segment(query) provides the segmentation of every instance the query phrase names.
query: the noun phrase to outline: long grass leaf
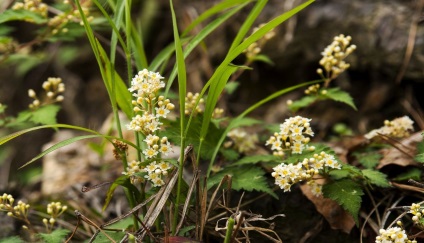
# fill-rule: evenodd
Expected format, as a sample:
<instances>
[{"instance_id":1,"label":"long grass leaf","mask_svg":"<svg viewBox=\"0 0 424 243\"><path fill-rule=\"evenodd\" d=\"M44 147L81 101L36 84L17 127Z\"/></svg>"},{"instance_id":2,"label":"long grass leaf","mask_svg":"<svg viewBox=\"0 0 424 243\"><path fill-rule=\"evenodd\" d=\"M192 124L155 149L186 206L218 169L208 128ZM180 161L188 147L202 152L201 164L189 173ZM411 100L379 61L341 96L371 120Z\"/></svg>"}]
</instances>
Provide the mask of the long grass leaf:
<instances>
[{"instance_id":1,"label":"long grass leaf","mask_svg":"<svg viewBox=\"0 0 424 243\"><path fill-rule=\"evenodd\" d=\"M102 135L85 135L83 136L79 136L64 140L54 145L43 151L39 154L26 163L20 167L20 169L30 164L49 153L54 151L60 148L81 140L86 139L94 138L98 137L102 137Z\"/></svg>"},{"instance_id":2,"label":"long grass leaf","mask_svg":"<svg viewBox=\"0 0 424 243\"><path fill-rule=\"evenodd\" d=\"M190 24L183 32L182 36L186 36L189 32L199 24L210 17L229 8L230 8L239 4L243 4L248 3L253 1L250 0L226 0L228 1L223 1L215 5L204 12L199 16L192 22Z\"/></svg>"},{"instance_id":3,"label":"long grass leaf","mask_svg":"<svg viewBox=\"0 0 424 243\"><path fill-rule=\"evenodd\" d=\"M267 0L259 0L256 4L243 23L239 30L230 47L230 51L234 49L237 45L239 45L250 29L254 22L265 6L267 2Z\"/></svg>"},{"instance_id":4,"label":"long grass leaf","mask_svg":"<svg viewBox=\"0 0 424 243\"><path fill-rule=\"evenodd\" d=\"M134 57L135 62L138 70L141 70L148 67L148 63L145 51L142 35L142 31L137 29L135 25L131 22L131 41Z\"/></svg>"},{"instance_id":5,"label":"long grass leaf","mask_svg":"<svg viewBox=\"0 0 424 243\"><path fill-rule=\"evenodd\" d=\"M176 18L175 13L173 6L172 0L170 0L170 7L172 15L172 19L174 38L175 47L176 55L176 59L178 74L179 97L180 111L180 124L181 134L180 132L181 140L181 145L180 160L178 176L177 196L176 199L174 216L172 224L172 232L176 232L177 221L178 217L181 190L182 180L183 180L182 176L184 160L185 139L184 135L185 127L184 119L185 121L185 107L186 85L186 74L184 58L181 41L180 40Z\"/></svg>"},{"instance_id":6,"label":"long grass leaf","mask_svg":"<svg viewBox=\"0 0 424 243\"><path fill-rule=\"evenodd\" d=\"M211 33L224 23L232 16L246 6L249 3L245 3L236 7L224 14L220 16L216 19L203 28L200 32L189 41L184 51L184 58L186 58L194 49L196 47ZM165 96L167 94L176 76L177 72L176 66L175 65L170 75L168 80L167 85L165 92Z\"/></svg>"}]
</instances>

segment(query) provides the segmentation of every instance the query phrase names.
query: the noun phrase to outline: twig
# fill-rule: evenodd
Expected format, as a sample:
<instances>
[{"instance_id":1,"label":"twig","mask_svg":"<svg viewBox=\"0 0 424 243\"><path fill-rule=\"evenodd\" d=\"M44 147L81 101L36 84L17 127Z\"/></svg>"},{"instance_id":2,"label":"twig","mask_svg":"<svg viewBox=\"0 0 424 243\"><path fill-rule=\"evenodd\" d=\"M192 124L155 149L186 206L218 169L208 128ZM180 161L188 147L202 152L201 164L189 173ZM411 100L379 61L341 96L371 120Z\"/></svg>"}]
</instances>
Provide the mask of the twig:
<instances>
[{"instance_id":1,"label":"twig","mask_svg":"<svg viewBox=\"0 0 424 243\"><path fill-rule=\"evenodd\" d=\"M408 41L407 45L403 62L399 72L397 76L396 75L395 83L398 84L400 83L405 73L411 59L411 58L415 44L416 35L417 35L418 24L420 20L420 16L423 9L424 4L424 0L421 0L417 2L416 10L412 18L412 19L409 32Z\"/></svg>"}]
</instances>

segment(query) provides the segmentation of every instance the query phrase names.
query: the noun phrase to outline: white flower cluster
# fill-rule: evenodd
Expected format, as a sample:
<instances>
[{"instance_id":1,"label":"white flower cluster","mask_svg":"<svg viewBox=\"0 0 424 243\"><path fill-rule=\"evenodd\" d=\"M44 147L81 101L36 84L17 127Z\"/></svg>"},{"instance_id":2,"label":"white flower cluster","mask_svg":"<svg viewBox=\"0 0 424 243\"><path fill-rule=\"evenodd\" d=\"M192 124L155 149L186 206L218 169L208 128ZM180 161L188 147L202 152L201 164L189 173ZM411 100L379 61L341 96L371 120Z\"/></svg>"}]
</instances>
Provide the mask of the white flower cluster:
<instances>
[{"instance_id":1,"label":"white flower cluster","mask_svg":"<svg viewBox=\"0 0 424 243\"><path fill-rule=\"evenodd\" d=\"M345 36L342 34L335 37L332 43L324 49L324 51L320 54L323 56L319 62L323 69L319 68L316 72L320 75L326 80L326 85L333 79L334 79L340 74L351 66L343 60L356 49L356 45L350 45L351 37L349 36ZM322 74L325 70L325 75Z\"/></svg>"},{"instance_id":2,"label":"white flower cluster","mask_svg":"<svg viewBox=\"0 0 424 243\"><path fill-rule=\"evenodd\" d=\"M392 228L384 229L380 229L379 234L380 232L380 235L376 237L375 243L412 243L417 241L413 241L409 240L405 231L399 227L390 227Z\"/></svg>"},{"instance_id":3,"label":"white flower cluster","mask_svg":"<svg viewBox=\"0 0 424 243\"><path fill-rule=\"evenodd\" d=\"M185 115L190 115L192 112L194 116L198 114L202 114L204 111L204 99L199 97L200 94L198 93L193 94L192 92L188 92L185 98ZM223 116L224 110L221 108L215 108L212 114L212 117L216 119L220 118ZM197 98L199 100L197 104L196 106L196 104Z\"/></svg>"},{"instance_id":4,"label":"white flower cluster","mask_svg":"<svg viewBox=\"0 0 424 243\"><path fill-rule=\"evenodd\" d=\"M129 90L134 93L135 99L132 103L134 107L134 111L138 113L127 126L128 129L133 131L140 132L145 136L144 142L147 144L147 148L143 152L146 159L154 159L158 158L162 155L166 155L173 150L167 138L168 137L160 137L155 134L160 129L163 124L160 120L160 118L165 118L170 111L174 109L174 105L170 101L162 96L158 96L158 92L161 88L165 87L165 83L162 81L163 77L158 73L152 72L145 69L137 74L132 80ZM161 162L157 164L153 162L145 167L140 166L140 162L136 161L132 161L128 165L124 174L134 177L139 172L146 172L149 174L144 177L152 182L154 186L160 186L164 184L161 175L166 175L171 166L165 162ZM143 179L138 179L132 178L132 182L139 182ZM161 167L154 170L148 170L152 167L158 166Z\"/></svg>"},{"instance_id":5,"label":"white flower cluster","mask_svg":"<svg viewBox=\"0 0 424 243\"><path fill-rule=\"evenodd\" d=\"M256 147L256 143L258 142L258 138L257 134L249 134L245 131L241 129L233 129L227 134L228 138L229 136L233 142L233 145L236 150L240 153L248 152L254 150Z\"/></svg>"},{"instance_id":6,"label":"white flower cluster","mask_svg":"<svg viewBox=\"0 0 424 243\"><path fill-rule=\"evenodd\" d=\"M266 145L272 145L271 149L274 150L274 155L281 156L285 156L284 151L288 150L295 154L301 154L303 150L308 149L313 150L314 148L307 145L311 139L304 135L313 136L315 135L310 126L311 119L300 117L302 116L297 116L287 119L286 119L284 123L280 125L280 132L276 133L272 136L266 141Z\"/></svg>"},{"instance_id":7,"label":"white flower cluster","mask_svg":"<svg viewBox=\"0 0 424 243\"><path fill-rule=\"evenodd\" d=\"M9 217L13 217L18 219L25 220L27 219L28 213L30 206L30 205L25 203L21 201L18 201L16 206L13 206L15 200L12 195L4 193L0 198L0 211L5 211Z\"/></svg>"},{"instance_id":8,"label":"white flower cluster","mask_svg":"<svg viewBox=\"0 0 424 243\"><path fill-rule=\"evenodd\" d=\"M410 208L410 211L407 213L410 213L414 215L412 218L412 219L414 222L415 223L420 223L420 221L423 217L424 211L424 209L421 209L421 205L419 204L413 203Z\"/></svg>"},{"instance_id":9,"label":"white flower cluster","mask_svg":"<svg viewBox=\"0 0 424 243\"><path fill-rule=\"evenodd\" d=\"M365 138L370 139L374 138L380 134L388 136L397 138L401 138L406 137L410 135L410 131L413 131L413 124L414 122L407 116L402 116L404 117L397 118L391 121L386 120L385 122L384 120L384 126L378 129L373 130L367 134L366 133Z\"/></svg>"},{"instance_id":10,"label":"white flower cluster","mask_svg":"<svg viewBox=\"0 0 424 243\"><path fill-rule=\"evenodd\" d=\"M24 2L18 2L13 5L12 9L14 10L18 10L22 9L26 10L39 14L44 17L47 17L48 11L48 5L47 5L40 0L24 0Z\"/></svg>"},{"instance_id":11,"label":"white flower cluster","mask_svg":"<svg viewBox=\"0 0 424 243\"><path fill-rule=\"evenodd\" d=\"M164 182L162 177L168 175L168 171L172 168L170 164L166 162L162 161L158 163L155 161L151 163L146 166L142 166L140 161L133 160L128 164L127 171L122 173L131 176L131 180L133 184L141 183L146 179L152 182L153 186L156 187L164 185ZM138 173L146 173L143 178L136 174Z\"/></svg>"},{"instance_id":12,"label":"white flower cluster","mask_svg":"<svg viewBox=\"0 0 424 243\"><path fill-rule=\"evenodd\" d=\"M47 205L47 214L51 215L49 219L45 218L42 219L44 225L46 226L47 230L51 230L53 227L55 223L57 218L65 212L68 208L66 205L62 205L61 202L52 202Z\"/></svg>"},{"instance_id":13,"label":"white flower cluster","mask_svg":"<svg viewBox=\"0 0 424 243\"><path fill-rule=\"evenodd\" d=\"M37 96L36 92L32 89L28 89L28 95L29 97L34 99L34 101L29 106L30 109L36 109L43 105L46 105L54 103L63 101L64 99L65 98L61 95L65 90L65 86L62 82L61 78L48 77L47 81L43 82L42 87L45 93L45 97L41 99Z\"/></svg>"},{"instance_id":14,"label":"white flower cluster","mask_svg":"<svg viewBox=\"0 0 424 243\"><path fill-rule=\"evenodd\" d=\"M273 168L274 172L273 171L272 175L275 179L275 183L285 192L290 190L291 186L296 183L302 181L308 181L312 180L314 175L319 173L319 172L328 168L335 169L340 169L341 165L337 161L333 155L328 154L324 152L319 153L321 154L316 154L311 158L305 158L302 162L295 164L287 164L283 163ZM318 193L321 188L315 188L315 191Z\"/></svg>"}]
</instances>

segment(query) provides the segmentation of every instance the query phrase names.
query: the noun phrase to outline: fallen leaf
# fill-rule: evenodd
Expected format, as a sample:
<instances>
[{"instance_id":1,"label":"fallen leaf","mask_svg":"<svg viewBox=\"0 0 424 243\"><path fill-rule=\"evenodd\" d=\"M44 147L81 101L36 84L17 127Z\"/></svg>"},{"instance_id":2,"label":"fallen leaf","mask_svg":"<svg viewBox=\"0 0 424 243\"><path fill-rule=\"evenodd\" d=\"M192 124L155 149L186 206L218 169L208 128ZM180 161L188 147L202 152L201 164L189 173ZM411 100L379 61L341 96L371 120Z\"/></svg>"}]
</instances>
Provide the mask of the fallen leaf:
<instances>
[{"instance_id":1,"label":"fallen leaf","mask_svg":"<svg viewBox=\"0 0 424 243\"><path fill-rule=\"evenodd\" d=\"M317 210L327 221L330 225L332 229L341 230L346 233L349 234L352 229L355 225L355 222L352 216L333 200L320 196L318 197L312 194L310 186L306 184L300 186L303 193L315 206Z\"/></svg>"},{"instance_id":2,"label":"fallen leaf","mask_svg":"<svg viewBox=\"0 0 424 243\"><path fill-rule=\"evenodd\" d=\"M393 164L394 165L398 165L403 167L410 166L420 166L414 159L416 153L416 149L417 143L421 142L423 138L422 134L421 136L422 131L421 131L411 135L411 136L404 139L398 143L392 144L397 147L393 147L386 149L381 149L381 153L383 156L376 168L380 169L385 166ZM394 140L389 140L392 141Z\"/></svg>"}]
</instances>

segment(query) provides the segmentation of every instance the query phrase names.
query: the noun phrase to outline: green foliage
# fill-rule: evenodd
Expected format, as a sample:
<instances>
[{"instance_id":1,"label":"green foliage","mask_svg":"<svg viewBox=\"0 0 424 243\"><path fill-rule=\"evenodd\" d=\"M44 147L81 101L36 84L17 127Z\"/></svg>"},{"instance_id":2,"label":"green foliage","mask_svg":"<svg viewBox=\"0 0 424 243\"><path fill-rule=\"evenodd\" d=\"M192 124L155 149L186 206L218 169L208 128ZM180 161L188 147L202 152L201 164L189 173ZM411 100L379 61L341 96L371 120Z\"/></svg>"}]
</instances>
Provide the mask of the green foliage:
<instances>
[{"instance_id":1,"label":"green foliage","mask_svg":"<svg viewBox=\"0 0 424 243\"><path fill-rule=\"evenodd\" d=\"M358 215L362 200L361 196L364 195L363 191L360 185L351 180L347 179L342 179L344 180L334 181L324 185L322 190L325 197L329 198L335 201L339 204L348 212L352 215L357 225L359 224Z\"/></svg>"},{"instance_id":2,"label":"green foliage","mask_svg":"<svg viewBox=\"0 0 424 243\"><path fill-rule=\"evenodd\" d=\"M53 243L62 242L65 238L70 232L69 230L65 229L57 229L48 234L43 233L39 233L38 236L46 243Z\"/></svg>"},{"instance_id":3,"label":"green foliage","mask_svg":"<svg viewBox=\"0 0 424 243\"><path fill-rule=\"evenodd\" d=\"M18 128L24 127L30 125L53 125L57 123L56 118L57 114L60 110L60 106L52 104L48 105L42 106L35 110L27 110L20 112L15 120L11 120L7 125L7 127Z\"/></svg>"},{"instance_id":4,"label":"green foliage","mask_svg":"<svg viewBox=\"0 0 424 243\"><path fill-rule=\"evenodd\" d=\"M323 96L329 99L347 104L355 110L357 110L357 109L350 94L344 91L340 90L340 88L336 87L338 88L333 88L327 89L327 93L324 95Z\"/></svg>"},{"instance_id":5,"label":"green foliage","mask_svg":"<svg viewBox=\"0 0 424 243\"><path fill-rule=\"evenodd\" d=\"M216 125L211 122L208 128L207 136L203 139L203 144L199 152L200 140L199 142L200 133L200 129L203 116L199 115L193 118L190 127L188 127L186 138L185 137L186 144L192 144L196 153L200 153L200 157L204 159L210 159L212 155L213 151L211 150L218 142L220 137L223 133L223 129L216 128ZM161 136L167 136L169 140L177 145L181 145L180 136L181 131L179 126L180 122L180 117L170 123L170 126L166 130L161 132Z\"/></svg>"},{"instance_id":6,"label":"green foliage","mask_svg":"<svg viewBox=\"0 0 424 243\"><path fill-rule=\"evenodd\" d=\"M349 93L346 92L341 90L337 87L338 88L323 89L327 92L323 95L320 91L319 94L305 96L300 99L296 101L292 101L294 102L289 106L291 110L295 112L302 108L306 107L319 100L326 100L328 99L347 104L355 110L357 110L352 98Z\"/></svg>"},{"instance_id":7,"label":"green foliage","mask_svg":"<svg viewBox=\"0 0 424 243\"><path fill-rule=\"evenodd\" d=\"M109 188L106 194L105 205L104 203L102 210L105 211L110 202L113 196L114 192L119 185L130 190L135 196L137 198L141 198L140 192L138 190L130 181L129 177L124 175L119 177L112 183L112 184Z\"/></svg>"},{"instance_id":8,"label":"green foliage","mask_svg":"<svg viewBox=\"0 0 424 243\"><path fill-rule=\"evenodd\" d=\"M394 178L393 179L393 180L398 181L407 181L410 179L417 181L421 181L422 176L423 172L421 169L415 168L411 168L413 169L410 169L405 172L400 174Z\"/></svg>"},{"instance_id":9,"label":"green foliage","mask_svg":"<svg viewBox=\"0 0 424 243\"><path fill-rule=\"evenodd\" d=\"M10 21L24 21L31 22L37 24L42 24L47 22L47 18L44 17L39 14L33 12L28 10L22 10L24 9L18 10L13 10L9 9L1 13L0 16L0 24Z\"/></svg>"},{"instance_id":10,"label":"green foliage","mask_svg":"<svg viewBox=\"0 0 424 243\"><path fill-rule=\"evenodd\" d=\"M218 184L222 179L226 175L230 175L232 179L232 189L237 190L241 190L250 191L255 190L265 192L271 195L275 198L278 198L269 186L267 182L266 183L265 172L261 169L254 166L236 166L232 167L226 167L221 171L214 175L209 178L208 183L208 188Z\"/></svg>"},{"instance_id":11,"label":"green foliage","mask_svg":"<svg viewBox=\"0 0 424 243\"><path fill-rule=\"evenodd\" d=\"M96 243L109 243L112 241L107 237L108 236L116 242L120 242L124 237L126 235L125 231L108 231L104 230L103 232L100 232L94 240L93 242ZM106 235L104 234L107 234L107 236Z\"/></svg>"},{"instance_id":12,"label":"green foliage","mask_svg":"<svg viewBox=\"0 0 424 243\"><path fill-rule=\"evenodd\" d=\"M309 96L305 96L298 100L291 102L293 103L289 105L289 108L294 112L295 112L302 108L306 107L310 105L319 99L318 98L317 96L313 96L307 95Z\"/></svg>"},{"instance_id":13,"label":"green foliage","mask_svg":"<svg viewBox=\"0 0 424 243\"><path fill-rule=\"evenodd\" d=\"M362 174L361 170L354 166L349 165L347 164L343 164L342 168L339 170L331 170L329 173L330 177L334 180L338 180L346 178L361 176Z\"/></svg>"},{"instance_id":14,"label":"green foliage","mask_svg":"<svg viewBox=\"0 0 424 243\"><path fill-rule=\"evenodd\" d=\"M263 62L272 66L274 65L274 63L268 56L261 54L257 55L251 60L254 61L258 61Z\"/></svg>"},{"instance_id":15,"label":"green foliage","mask_svg":"<svg viewBox=\"0 0 424 243\"><path fill-rule=\"evenodd\" d=\"M389 187L391 186L388 180L387 179L387 175L381 172L375 170L369 169L364 169L366 170L362 170L363 175L367 182L374 185L381 187Z\"/></svg>"},{"instance_id":16,"label":"green foliage","mask_svg":"<svg viewBox=\"0 0 424 243\"><path fill-rule=\"evenodd\" d=\"M247 156L243 158L232 164L230 165L232 166L236 166L250 164L255 164L261 162L281 162L281 158L273 155L254 155L252 156Z\"/></svg>"},{"instance_id":17,"label":"green foliage","mask_svg":"<svg viewBox=\"0 0 424 243\"><path fill-rule=\"evenodd\" d=\"M424 141L422 141L417 144L417 154L414 159L418 162L423 163L424 163Z\"/></svg>"},{"instance_id":18,"label":"green foliage","mask_svg":"<svg viewBox=\"0 0 424 243\"><path fill-rule=\"evenodd\" d=\"M375 168L375 166L377 166L382 156L381 154L375 151L371 152L368 152L364 153L358 152L354 152L353 155L358 159L359 163L363 165L365 168L370 169Z\"/></svg>"},{"instance_id":19,"label":"green foliage","mask_svg":"<svg viewBox=\"0 0 424 243\"><path fill-rule=\"evenodd\" d=\"M240 86L240 83L235 81L231 82L228 82L225 87L225 91L229 94L231 95L231 94L235 92L238 87Z\"/></svg>"},{"instance_id":20,"label":"green foliage","mask_svg":"<svg viewBox=\"0 0 424 243\"><path fill-rule=\"evenodd\" d=\"M25 243L25 241L24 241L18 236L11 236L13 237L3 238L5 239L0 239L0 243Z\"/></svg>"}]
</instances>

